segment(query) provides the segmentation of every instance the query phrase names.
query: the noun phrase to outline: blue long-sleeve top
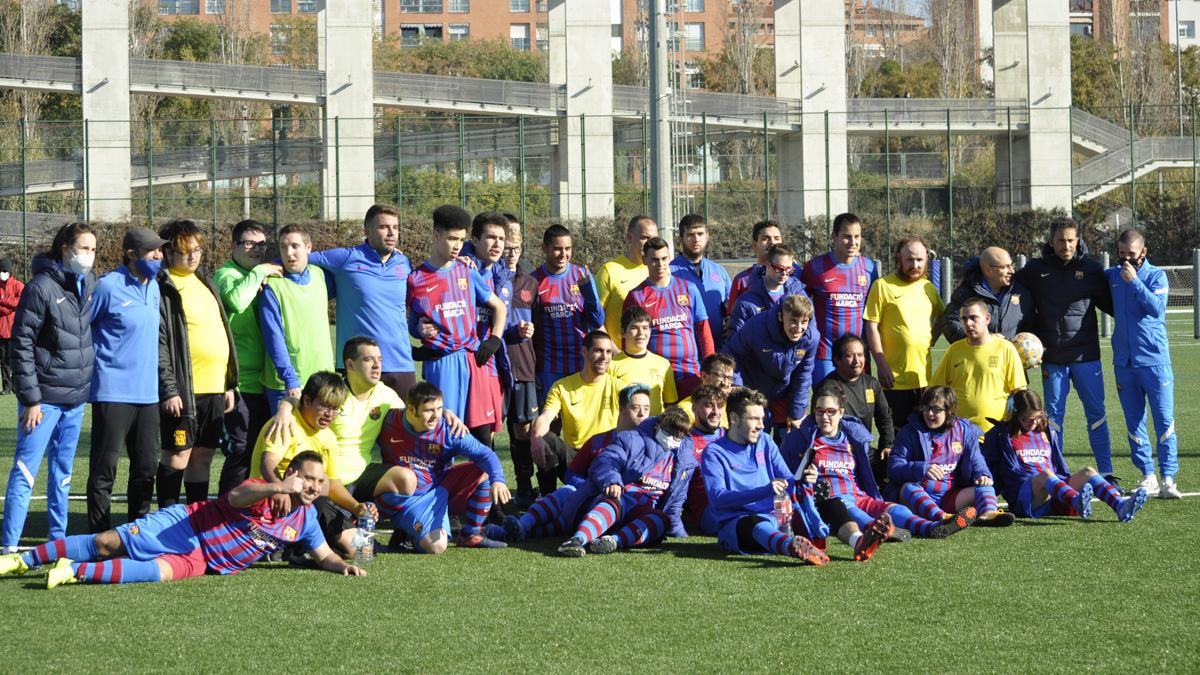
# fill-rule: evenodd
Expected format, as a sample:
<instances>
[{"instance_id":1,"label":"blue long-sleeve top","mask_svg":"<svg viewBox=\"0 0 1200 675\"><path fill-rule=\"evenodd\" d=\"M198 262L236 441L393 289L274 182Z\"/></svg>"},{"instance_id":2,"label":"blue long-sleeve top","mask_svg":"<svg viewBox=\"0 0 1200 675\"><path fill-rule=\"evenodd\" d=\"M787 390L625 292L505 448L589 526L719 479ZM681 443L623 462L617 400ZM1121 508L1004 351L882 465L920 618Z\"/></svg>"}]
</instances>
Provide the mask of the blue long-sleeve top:
<instances>
[{"instance_id":1,"label":"blue long-sleeve top","mask_svg":"<svg viewBox=\"0 0 1200 675\"><path fill-rule=\"evenodd\" d=\"M994 479L995 489L1011 504L1018 500L1021 486L1030 475L1027 471L1022 469L1021 463L1013 446L1012 439L1006 424L1001 424L992 428L985 436L982 444L981 453ZM1052 426L1046 432L1050 440L1052 466L1056 475L1065 480L1069 477L1070 472L1063 452L1061 434Z\"/></svg>"},{"instance_id":2,"label":"blue long-sleeve top","mask_svg":"<svg viewBox=\"0 0 1200 675\"><path fill-rule=\"evenodd\" d=\"M775 444L766 433L761 433L754 444L740 444L726 436L707 446L701 460L700 468L709 504L706 519L710 518L720 527L730 520L746 516L773 514L774 491L770 481L778 478L793 483L792 474Z\"/></svg>"},{"instance_id":3,"label":"blue long-sleeve top","mask_svg":"<svg viewBox=\"0 0 1200 675\"><path fill-rule=\"evenodd\" d=\"M1105 275L1111 291L1115 318L1115 323L1112 335L1113 361L1115 367L1137 367L1171 365L1171 360L1165 318L1169 295L1169 285L1165 272L1146 261L1142 264L1133 280L1126 282L1121 276L1121 267L1114 267L1106 270Z\"/></svg>"},{"instance_id":4,"label":"blue long-sleeve top","mask_svg":"<svg viewBox=\"0 0 1200 675\"><path fill-rule=\"evenodd\" d=\"M925 478L932 452L932 431L927 428L920 413L913 413L908 419L908 423L898 432L891 453L888 458L889 495L898 490L904 483L919 482ZM972 422L963 418L955 418L951 428L945 432L961 438L962 452L954 472L953 481L957 486L966 487L974 485L975 479L981 476L992 477L980 450L979 442L982 436L981 429Z\"/></svg>"},{"instance_id":5,"label":"blue long-sleeve top","mask_svg":"<svg viewBox=\"0 0 1200 675\"><path fill-rule=\"evenodd\" d=\"M786 337L781 324L782 303L776 303L769 309L754 316L737 332L731 335L722 350L733 357L737 365L736 375L745 386L758 390L770 401L786 400L789 418L802 419L808 403L816 350L820 339L814 321L810 320L806 331L798 341L792 342Z\"/></svg>"},{"instance_id":6,"label":"blue long-sleeve top","mask_svg":"<svg viewBox=\"0 0 1200 675\"><path fill-rule=\"evenodd\" d=\"M337 298L336 313L336 354L340 357L344 344L352 337L359 335L372 336L380 345L384 372L412 372L414 368L410 342L405 331L407 307L407 279L412 270L411 261L402 253L394 249L385 263L379 253L364 241L361 245L309 253L309 263L325 269L327 279L335 288L331 296Z\"/></svg>"},{"instance_id":7,"label":"blue long-sleeve top","mask_svg":"<svg viewBox=\"0 0 1200 675\"><path fill-rule=\"evenodd\" d=\"M267 356L275 366L278 375L288 389L299 388L303 385L298 374L292 364L284 332L282 313L277 297L269 285L264 285L259 305L259 323ZM307 267L299 273L284 272L283 277L299 285L307 285L310 281L311 275ZM334 297L335 291L333 286L329 285L329 298Z\"/></svg>"},{"instance_id":8,"label":"blue long-sleeve top","mask_svg":"<svg viewBox=\"0 0 1200 675\"><path fill-rule=\"evenodd\" d=\"M143 283L124 264L101 277L93 295L91 329L95 355L95 369L92 376L90 402L151 404L159 402L157 358L147 358L147 354L156 354L158 349L160 317L160 285L152 279Z\"/></svg>"},{"instance_id":9,"label":"blue long-sleeve top","mask_svg":"<svg viewBox=\"0 0 1200 675\"><path fill-rule=\"evenodd\" d=\"M616 433L612 443L604 448L593 462L589 470L588 483L597 493L602 492L610 485L624 486L636 482L669 452L675 456L670 484L658 500L656 506L667 514L669 522L668 536L680 538L688 536L681 519L682 508L686 499L691 478L698 465L696 460L690 435L686 434L680 447L673 451L667 451L655 439L658 422L657 416L645 420L635 429Z\"/></svg>"}]
</instances>

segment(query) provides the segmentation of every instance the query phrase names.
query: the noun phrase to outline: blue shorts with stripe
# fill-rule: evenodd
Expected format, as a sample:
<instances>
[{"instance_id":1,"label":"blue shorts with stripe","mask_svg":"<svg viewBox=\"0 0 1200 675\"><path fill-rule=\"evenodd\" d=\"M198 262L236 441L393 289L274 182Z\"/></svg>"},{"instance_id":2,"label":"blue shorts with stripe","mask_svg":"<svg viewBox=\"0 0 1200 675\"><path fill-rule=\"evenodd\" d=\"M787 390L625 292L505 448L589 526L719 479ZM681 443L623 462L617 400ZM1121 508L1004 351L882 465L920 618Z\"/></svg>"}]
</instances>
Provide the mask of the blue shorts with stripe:
<instances>
[{"instance_id":1,"label":"blue shorts with stripe","mask_svg":"<svg viewBox=\"0 0 1200 675\"><path fill-rule=\"evenodd\" d=\"M130 560L149 561L161 556L174 554L185 555L201 547L200 537L191 524L186 504L177 504L172 506L153 512L134 521L117 527L116 531L119 536Z\"/></svg>"}]
</instances>

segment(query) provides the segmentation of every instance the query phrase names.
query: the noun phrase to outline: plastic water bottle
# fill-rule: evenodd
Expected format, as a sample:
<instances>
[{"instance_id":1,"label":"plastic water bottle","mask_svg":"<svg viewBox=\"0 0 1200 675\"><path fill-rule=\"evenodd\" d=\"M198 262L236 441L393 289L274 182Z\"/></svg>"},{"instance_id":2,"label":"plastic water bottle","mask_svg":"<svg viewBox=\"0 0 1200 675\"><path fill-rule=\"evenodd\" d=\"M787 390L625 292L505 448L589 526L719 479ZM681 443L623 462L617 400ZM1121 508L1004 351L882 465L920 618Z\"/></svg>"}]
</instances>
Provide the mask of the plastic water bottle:
<instances>
[{"instance_id":1,"label":"plastic water bottle","mask_svg":"<svg viewBox=\"0 0 1200 675\"><path fill-rule=\"evenodd\" d=\"M785 534L791 535L792 505L790 495L785 491L780 495L775 495L774 500L774 515L779 531Z\"/></svg>"},{"instance_id":2,"label":"plastic water bottle","mask_svg":"<svg viewBox=\"0 0 1200 675\"><path fill-rule=\"evenodd\" d=\"M353 539L354 557L355 565L361 567L368 565L373 561L374 553L375 521L368 511L357 519L357 533Z\"/></svg>"}]
</instances>

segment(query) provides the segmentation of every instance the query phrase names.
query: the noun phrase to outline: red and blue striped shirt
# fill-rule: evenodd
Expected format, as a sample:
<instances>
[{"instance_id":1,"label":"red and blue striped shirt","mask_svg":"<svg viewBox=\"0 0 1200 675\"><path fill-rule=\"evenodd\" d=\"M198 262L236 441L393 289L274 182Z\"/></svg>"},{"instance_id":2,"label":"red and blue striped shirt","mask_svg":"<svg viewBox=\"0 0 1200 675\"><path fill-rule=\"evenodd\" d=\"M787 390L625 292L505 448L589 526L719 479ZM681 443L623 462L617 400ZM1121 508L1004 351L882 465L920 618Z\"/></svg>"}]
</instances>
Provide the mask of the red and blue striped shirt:
<instances>
[{"instance_id":1,"label":"red and blue striped shirt","mask_svg":"<svg viewBox=\"0 0 1200 675\"><path fill-rule=\"evenodd\" d=\"M653 506L669 487L671 482L674 465L674 453L668 451L658 460L650 470L643 474L636 483L631 483L625 486L625 491L638 505Z\"/></svg>"},{"instance_id":2,"label":"red and blue striped shirt","mask_svg":"<svg viewBox=\"0 0 1200 675\"><path fill-rule=\"evenodd\" d=\"M847 496L855 499L864 496L855 479L856 460L848 438L840 431L835 438L828 438L818 435L813 442L813 461L818 471L818 480L826 480L831 486L830 496L836 498Z\"/></svg>"},{"instance_id":3,"label":"red and blue striped shirt","mask_svg":"<svg viewBox=\"0 0 1200 675\"><path fill-rule=\"evenodd\" d=\"M1053 452L1048 435L1044 432L1034 431L1019 434L1012 439L1012 446L1018 460L1022 472L1028 475L1035 475L1045 469L1052 469L1053 465L1052 460Z\"/></svg>"},{"instance_id":4,"label":"red and blue striped shirt","mask_svg":"<svg viewBox=\"0 0 1200 675\"><path fill-rule=\"evenodd\" d=\"M604 325L604 314L598 299L591 274L586 267L570 263L561 274L552 274L542 265L532 275L537 284L537 293L532 312L535 327L534 336L535 348L538 355L540 372L571 374L582 370L583 364L582 350L583 338L587 333Z\"/></svg>"},{"instance_id":5,"label":"red and blue striped shirt","mask_svg":"<svg viewBox=\"0 0 1200 675\"><path fill-rule=\"evenodd\" d=\"M382 462L387 465L408 467L416 475L418 484L413 494L424 494L441 482L456 457L463 456L470 460L494 482L505 482L505 477L498 458L493 451L470 435L455 437L444 417L440 418L432 430L418 434L406 420L404 409L394 409L389 412L378 437Z\"/></svg>"},{"instance_id":6,"label":"red and blue striped shirt","mask_svg":"<svg viewBox=\"0 0 1200 675\"><path fill-rule=\"evenodd\" d=\"M198 502L188 505L189 522L199 537L202 552L208 569L223 575L235 573L248 567L264 556L279 550L291 543L302 542L308 549L315 549L326 543L317 519L316 509L311 505L304 505L279 518L274 516L266 498L248 507L239 509L230 505L227 494L217 499ZM250 479L244 483L266 483L260 479Z\"/></svg>"},{"instance_id":7,"label":"red and blue striped shirt","mask_svg":"<svg viewBox=\"0 0 1200 675\"><path fill-rule=\"evenodd\" d=\"M938 480L926 479L922 480L922 487L932 495L943 495L953 487L954 474L962 457L964 445L962 425L952 424L949 429L939 434L930 434L930 456L928 462L929 466L937 465L941 467L943 472L943 477Z\"/></svg>"},{"instance_id":8,"label":"red and blue striped shirt","mask_svg":"<svg viewBox=\"0 0 1200 675\"><path fill-rule=\"evenodd\" d=\"M664 287L655 287L649 279L636 286L627 296L623 307L640 306L651 316L651 334L648 347L650 351L667 359L676 373L698 375L700 371L701 352L696 333L696 322L707 322L708 316L701 294L695 285L678 276L671 276L669 283Z\"/></svg>"},{"instance_id":9,"label":"red and blue striped shirt","mask_svg":"<svg viewBox=\"0 0 1200 675\"><path fill-rule=\"evenodd\" d=\"M477 305L486 304L492 294L489 286L477 271L458 261L451 262L448 266L438 269L426 261L409 275L407 286L410 308L409 329L425 346L447 353L465 349L472 352L477 350L480 342L477 332ZM438 333L431 338L422 337L416 327L420 318L426 318L438 327Z\"/></svg>"},{"instance_id":10,"label":"red and blue striped shirt","mask_svg":"<svg viewBox=\"0 0 1200 675\"><path fill-rule=\"evenodd\" d=\"M832 358L832 343L844 334L851 333L862 338L863 330L863 312L870 286L879 275L873 260L864 256L857 256L850 264L841 264L831 252L810 260L804 267L801 279L814 303L815 319L821 337L816 355L818 360L828 360Z\"/></svg>"}]
</instances>

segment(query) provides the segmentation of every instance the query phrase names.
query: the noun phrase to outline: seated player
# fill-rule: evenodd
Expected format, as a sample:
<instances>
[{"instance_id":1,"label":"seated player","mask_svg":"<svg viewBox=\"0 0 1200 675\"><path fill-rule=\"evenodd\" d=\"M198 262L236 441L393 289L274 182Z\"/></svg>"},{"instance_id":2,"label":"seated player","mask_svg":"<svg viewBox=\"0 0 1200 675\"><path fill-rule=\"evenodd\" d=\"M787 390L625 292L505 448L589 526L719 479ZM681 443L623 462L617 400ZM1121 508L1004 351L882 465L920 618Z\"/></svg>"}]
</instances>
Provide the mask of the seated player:
<instances>
[{"instance_id":1,"label":"seated player","mask_svg":"<svg viewBox=\"0 0 1200 675\"><path fill-rule=\"evenodd\" d=\"M329 428L350 393L341 377L332 372L317 372L308 378L301 393L299 405L292 413L288 433L280 435L287 438L281 441L271 439L269 428L264 428L256 441L251 461L251 477L274 483L281 481L292 458L304 451L314 451L322 457L327 477L327 492L316 500L315 506L326 541L347 553L353 550L352 540L357 533L357 517L368 512L377 517L376 506L356 500L342 483L338 455L338 440ZM270 502L277 515L289 512L293 506L286 493L271 497Z\"/></svg>"},{"instance_id":2,"label":"seated player","mask_svg":"<svg viewBox=\"0 0 1200 675\"><path fill-rule=\"evenodd\" d=\"M806 537L781 531L774 514L774 499L787 493L792 481L792 474L774 442L763 433L766 399L760 392L738 387L728 398L727 406L730 423L726 436L708 445L703 454L700 466L709 506L704 515L705 529L717 533L719 544L729 552L740 554L772 554L796 558L819 566L828 562L829 557Z\"/></svg>"},{"instance_id":3,"label":"seated player","mask_svg":"<svg viewBox=\"0 0 1200 675\"><path fill-rule=\"evenodd\" d=\"M820 338L812 322L813 308L811 301L804 295L789 295L766 311L754 316L738 331L730 336L723 349L735 359L742 383L763 393L770 403L771 423L778 427L798 427L808 405L815 351Z\"/></svg>"},{"instance_id":4,"label":"seated player","mask_svg":"<svg viewBox=\"0 0 1200 675\"><path fill-rule=\"evenodd\" d=\"M726 397L732 392L735 375L736 363L732 357L727 354L718 352L710 355L703 360L701 367L701 385L712 385L718 387ZM696 422L693 416L693 395L680 400L677 405L687 413L691 422ZM728 421L727 414L723 408L722 412L720 426L728 429Z\"/></svg>"},{"instance_id":5,"label":"seated player","mask_svg":"<svg viewBox=\"0 0 1200 675\"><path fill-rule=\"evenodd\" d=\"M650 415L661 415L665 405L674 405L678 399L672 367L667 359L648 350L651 331L651 317L641 306L631 306L623 311L621 318L623 351L613 357L609 368L613 375L626 384L643 383L649 387L650 399Z\"/></svg>"},{"instance_id":6,"label":"seated player","mask_svg":"<svg viewBox=\"0 0 1200 675\"><path fill-rule=\"evenodd\" d=\"M573 534L558 550L566 557L581 557L587 551L603 554L619 549L658 543L671 530L671 536L687 536L679 520L690 476L696 469L693 453L686 439L686 416L676 408L659 417L648 418L636 428L616 434L611 445L604 448L590 469L587 481L577 486L565 486L541 498L522 516L504 518L509 541Z\"/></svg>"},{"instance_id":7,"label":"seated player","mask_svg":"<svg viewBox=\"0 0 1200 675\"><path fill-rule=\"evenodd\" d=\"M553 493L557 479L565 479L566 465L582 445L595 434L612 429L616 426L619 413L618 397L622 384L609 370L614 347L611 337L601 331L592 331L583 338L582 358L584 365L582 370L554 382L546 396L541 412L531 426L531 453L538 470L538 480L543 495ZM557 434L549 432L554 419L561 420L561 432Z\"/></svg>"},{"instance_id":8,"label":"seated player","mask_svg":"<svg viewBox=\"0 0 1200 675\"><path fill-rule=\"evenodd\" d=\"M47 577L47 589L70 583L95 583L110 584L175 581L207 573L224 575L239 572L263 557L296 541L309 548L319 568L349 576L365 576L367 571L345 562L324 542L313 503L325 490L326 476L321 455L308 450L293 456L282 481L270 483L251 478L218 499L168 507L97 535L77 535L43 544L23 553L0 556L0 575L16 574L54 563ZM283 515L276 515L268 502L272 496L287 495L294 507Z\"/></svg>"},{"instance_id":9,"label":"seated player","mask_svg":"<svg viewBox=\"0 0 1200 675\"><path fill-rule=\"evenodd\" d=\"M973 504L980 526L1002 527L1010 525L1016 520L1012 514L999 509L992 477L979 449L980 430L973 422L957 416L958 401L954 390L944 385L935 385L926 389L921 396L917 412L910 416L908 424L897 434L895 446L888 460L888 470L892 492L919 515L930 520L941 520L949 517L948 512L965 513L964 509Z\"/></svg>"},{"instance_id":10,"label":"seated player","mask_svg":"<svg viewBox=\"0 0 1200 675\"><path fill-rule=\"evenodd\" d=\"M768 261L761 274L751 276L746 288L738 297L736 303L730 305L729 318L724 327L724 338L727 339L741 328L749 318L767 309L787 295L802 295L807 297L804 286L798 274L793 274L796 268L794 264L794 252L788 244L779 243L771 246L767 253Z\"/></svg>"},{"instance_id":11,"label":"seated player","mask_svg":"<svg viewBox=\"0 0 1200 675\"><path fill-rule=\"evenodd\" d=\"M1144 488L1138 487L1130 495L1123 497L1118 489L1090 466L1071 474L1063 456L1061 435L1049 422L1041 397L1032 390L1022 390L1012 394L1010 411L1005 421L998 424L984 437L983 454L996 479L996 483L1014 513L1022 517L1037 518L1053 514L1065 514L1071 510L1082 519L1090 518L1092 511L1091 500L1094 494L1111 507L1120 522L1129 522L1145 504L1148 495Z\"/></svg>"},{"instance_id":12,"label":"seated player","mask_svg":"<svg viewBox=\"0 0 1200 675\"><path fill-rule=\"evenodd\" d=\"M651 404L650 388L643 384L632 384L621 389L618 398L620 409L617 426L611 430L593 435L579 450L568 464L564 483L577 487L586 482L591 464L604 448L612 444L618 433L634 429L650 416Z\"/></svg>"},{"instance_id":13,"label":"seated player","mask_svg":"<svg viewBox=\"0 0 1200 675\"><path fill-rule=\"evenodd\" d=\"M386 419L378 441L383 463L390 467L376 483L373 491L382 510L421 552L440 555L447 548L450 530L449 517L449 491L442 485L455 457L463 455L487 475L476 487L468 505L464 524L455 542L458 547L503 548L507 544L492 537L503 537L502 528L484 529L493 503L506 504L510 498L502 467L496 453L472 436L457 436L443 416L443 395L432 383L420 382L409 390L406 410L392 410ZM364 474L379 475L380 469L368 466Z\"/></svg>"},{"instance_id":14,"label":"seated player","mask_svg":"<svg viewBox=\"0 0 1200 675\"><path fill-rule=\"evenodd\" d=\"M696 460L699 465L707 446L725 436L724 421L727 397L725 391L719 386L711 384L703 384L692 393L689 414L692 424L688 432ZM695 530L700 530L703 513L708 506L702 473L698 471L693 474L682 516L684 525Z\"/></svg>"},{"instance_id":15,"label":"seated player","mask_svg":"<svg viewBox=\"0 0 1200 675\"><path fill-rule=\"evenodd\" d=\"M936 521L916 516L904 505L885 501L877 489L867 456L871 436L857 419L844 417L845 395L841 385L830 382L817 395L813 415L805 419L800 429L789 432L780 451L791 471L801 471L806 485L811 485L821 514L842 541L854 548L854 559L862 561L869 559L880 544L891 536L893 527L901 527L918 536L930 538L946 538L966 525L960 520ZM842 522L842 514L822 504L827 497L844 502L849 520Z\"/></svg>"},{"instance_id":16,"label":"seated player","mask_svg":"<svg viewBox=\"0 0 1200 675\"><path fill-rule=\"evenodd\" d=\"M862 339L852 333L845 333L832 342L831 351L834 370L823 380L815 385L818 390L824 382L840 382L846 397L846 414L857 419L864 424L868 432L872 432L873 422L879 431L878 442L872 445L870 451L870 460L873 472L880 490L886 493L887 473L887 458L894 444L895 432L891 412L881 382L865 370L866 362L865 346Z\"/></svg>"}]
</instances>

